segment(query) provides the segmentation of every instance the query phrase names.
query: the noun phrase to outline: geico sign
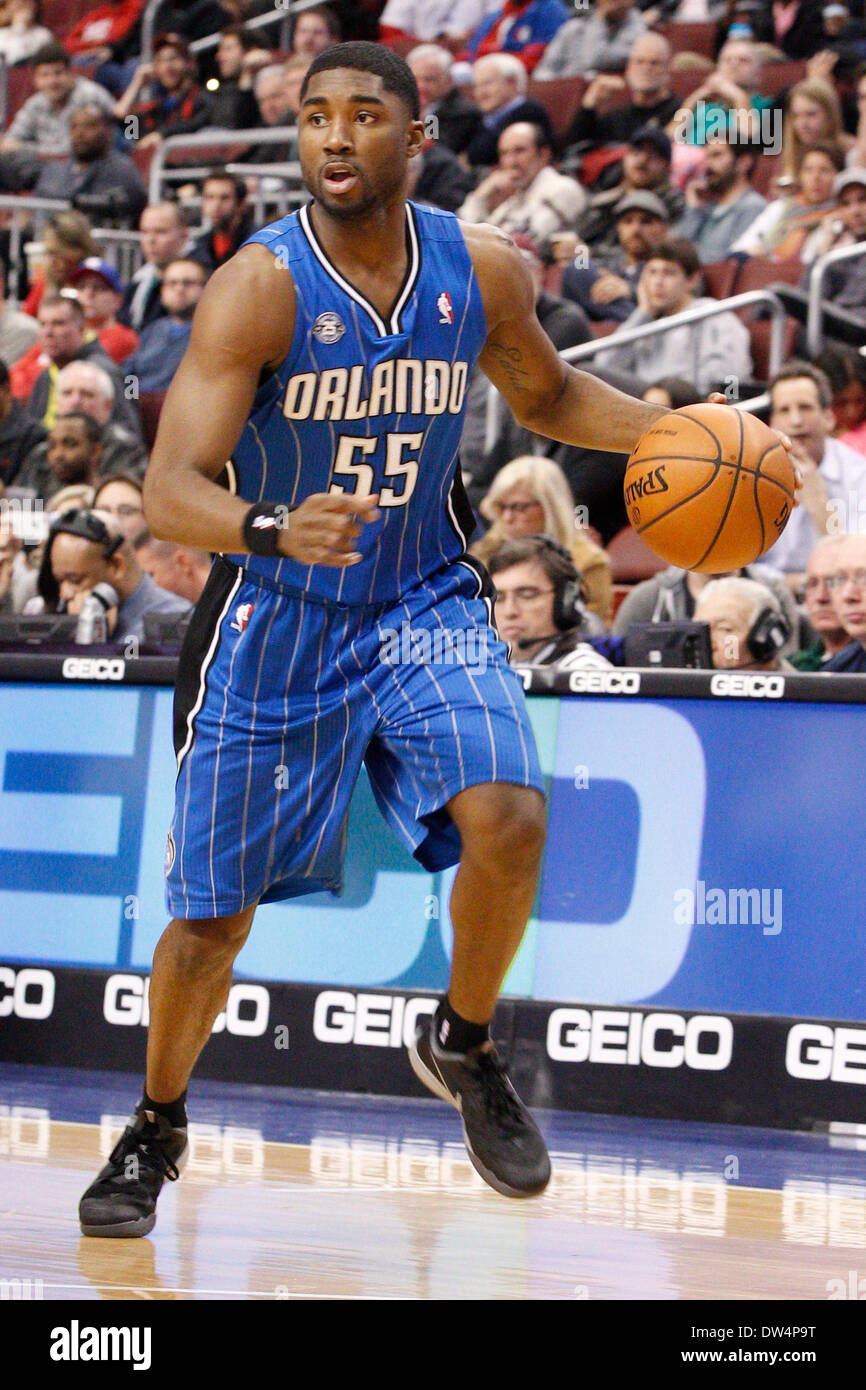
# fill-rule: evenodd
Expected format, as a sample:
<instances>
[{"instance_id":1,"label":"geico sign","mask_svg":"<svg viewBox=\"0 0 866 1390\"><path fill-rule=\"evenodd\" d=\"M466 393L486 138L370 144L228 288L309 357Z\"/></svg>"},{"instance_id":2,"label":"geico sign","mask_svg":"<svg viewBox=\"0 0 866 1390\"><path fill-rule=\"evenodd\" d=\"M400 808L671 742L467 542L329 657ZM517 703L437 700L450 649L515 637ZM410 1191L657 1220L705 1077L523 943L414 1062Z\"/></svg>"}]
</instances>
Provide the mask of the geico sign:
<instances>
[{"instance_id":1,"label":"geico sign","mask_svg":"<svg viewBox=\"0 0 866 1390\"><path fill-rule=\"evenodd\" d=\"M786 1048L786 1069L791 1077L814 1080L823 1080L866 1085L866 1030L842 1026L836 1027L812 1023L798 1023L789 1030Z\"/></svg>"},{"instance_id":2,"label":"geico sign","mask_svg":"<svg viewBox=\"0 0 866 1390\"><path fill-rule=\"evenodd\" d=\"M734 672L720 672L712 675L710 684L711 694L718 696L744 696L755 698L779 699L785 694L785 677L780 675L753 674Z\"/></svg>"},{"instance_id":3,"label":"geico sign","mask_svg":"<svg viewBox=\"0 0 866 1390\"><path fill-rule=\"evenodd\" d=\"M435 1012L438 1000L362 993L356 995L347 991L329 990L321 993L316 1000L313 1019L313 1034L319 1042L399 1048L410 1045L414 1039L418 1020Z\"/></svg>"},{"instance_id":4,"label":"geico sign","mask_svg":"<svg viewBox=\"0 0 866 1390\"><path fill-rule=\"evenodd\" d=\"M46 1019L52 1014L55 996L55 978L50 971L36 968L24 968L17 971L5 966L0 966L0 1017L13 1016L24 1019Z\"/></svg>"},{"instance_id":5,"label":"geico sign","mask_svg":"<svg viewBox=\"0 0 866 1390\"><path fill-rule=\"evenodd\" d=\"M727 1017L696 1015L687 1020L677 1014L585 1009L562 1007L551 1012L547 1029L547 1051L552 1060L567 1062L585 1062L671 1068L686 1067L697 1070L723 1070L730 1064L733 1045L733 1025Z\"/></svg>"},{"instance_id":6,"label":"geico sign","mask_svg":"<svg viewBox=\"0 0 866 1390\"><path fill-rule=\"evenodd\" d=\"M237 1036L261 1036L266 1031L270 1008L270 994L263 986L246 983L236 983L230 990L225 1011L218 1015L211 1033L227 1032ZM146 1026L149 1022L149 978L130 974L114 974L107 979L104 992L103 1011L107 1023L124 1026ZM243 1005L252 1006L252 1016L240 1016Z\"/></svg>"},{"instance_id":7,"label":"geico sign","mask_svg":"<svg viewBox=\"0 0 866 1390\"><path fill-rule=\"evenodd\" d=\"M122 681L125 673L125 660L120 658L87 658L69 657L64 660L62 667L63 678L72 679L109 681Z\"/></svg>"},{"instance_id":8,"label":"geico sign","mask_svg":"<svg viewBox=\"0 0 866 1390\"><path fill-rule=\"evenodd\" d=\"M596 693L634 695L639 693L641 680L640 673L632 671L599 670L595 671L575 671L569 675L569 689L575 693Z\"/></svg>"}]
</instances>

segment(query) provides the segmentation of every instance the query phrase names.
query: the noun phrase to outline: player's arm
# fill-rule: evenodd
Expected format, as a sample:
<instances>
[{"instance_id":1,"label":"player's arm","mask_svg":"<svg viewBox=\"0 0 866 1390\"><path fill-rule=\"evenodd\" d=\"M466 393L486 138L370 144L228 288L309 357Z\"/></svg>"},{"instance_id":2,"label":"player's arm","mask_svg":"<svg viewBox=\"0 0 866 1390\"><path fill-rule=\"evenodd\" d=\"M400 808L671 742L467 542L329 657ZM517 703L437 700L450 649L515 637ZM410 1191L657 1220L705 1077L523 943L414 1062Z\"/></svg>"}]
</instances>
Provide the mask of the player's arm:
<instances>
[{"instance_id":1,"label":"player's arm","mask_svg":"<svg viewBox=\"0 0 866 1390\"><path fill-rule=\"evenodd\" d=\"M532 281L520 253L508 237L489 226L465 226L464 231L485 307L489 335L478 364L507 402L518 422L533 432L574 445L629 454L639 438L667 410L640 401L565 363L537 320Z\"/></svg>"},{"instance_id":2,"label":"player's arm","mask_svg":"<svg viewBox=\"0 0 866 1390\"><path fill-rule=\"evenodd\" d=\"M145 516L154 535L213 552L241 553L250 551L242 527L253 500L234 496L214 481L229 459L241 435L263 371L281 364L292 342L295 320L295 291L290 273L269 251L255 245L241 251L212 276L196 311L189 345L167 395L144 484ZM306 563L341 565L355 562L354 540L361 531L354 518L368 519L377 501L316 494L307 498L279 529L279 553ZM268 502L287 505L289 498L270 497Z\"/></svg>"}]
</instances>

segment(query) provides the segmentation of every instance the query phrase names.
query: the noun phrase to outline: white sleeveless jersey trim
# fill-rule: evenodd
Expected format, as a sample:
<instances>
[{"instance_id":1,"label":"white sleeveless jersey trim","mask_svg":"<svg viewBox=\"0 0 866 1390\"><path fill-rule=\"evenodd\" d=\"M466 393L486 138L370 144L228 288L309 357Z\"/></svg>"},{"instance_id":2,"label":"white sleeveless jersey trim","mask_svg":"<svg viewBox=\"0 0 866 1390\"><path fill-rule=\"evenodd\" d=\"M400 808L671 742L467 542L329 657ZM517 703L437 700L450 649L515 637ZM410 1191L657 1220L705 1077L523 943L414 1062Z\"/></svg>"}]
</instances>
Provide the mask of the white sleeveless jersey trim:
<instances>
[{"instance_id":1,"label":"white sleeveless jersey trim","mask_svg":"<svg viewBox=\"0 0 866 1390\"><path fill-rule=\"evenodd\" d=\"M328 257L317 237L309 215L309 205L302 206L298 214L299 224L318 262L334 282L356 303L365 311L374 323L378 336L385 337L400 334L400 318L418 279L421 263L420 244L411 203L406 205L406 222L409 244L409 261L406 278L394 306L387 325L376 309L339 271Z\"/></svg>"}]
</instances>

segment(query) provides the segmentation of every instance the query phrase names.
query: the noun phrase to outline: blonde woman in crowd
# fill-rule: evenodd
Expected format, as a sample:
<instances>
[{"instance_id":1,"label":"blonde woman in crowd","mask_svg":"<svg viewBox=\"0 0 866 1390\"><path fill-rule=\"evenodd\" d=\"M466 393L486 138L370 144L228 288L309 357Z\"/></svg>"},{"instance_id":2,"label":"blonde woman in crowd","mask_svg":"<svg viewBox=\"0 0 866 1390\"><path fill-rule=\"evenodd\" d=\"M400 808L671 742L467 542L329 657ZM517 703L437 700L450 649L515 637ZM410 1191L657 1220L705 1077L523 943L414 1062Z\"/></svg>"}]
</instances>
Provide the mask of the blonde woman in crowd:
<instances>
[{"instance_id":1,"label":"blonde woman in crowd","mask_svg":"<svg viewBox=\"0 0 866 1390\"><path fill-rule=\"evenodd\" d=\"M791 87L785 111L782 153L782 175L790 179L799 179L802 162L806 150L820 141L830 140L840 145L847 152L853 142L852 137L845 132L840 101L836 91L831 83L820 77L810 77Z\"/></svg>"},{"instance_id":2,"label":"blonde woman in crowd","mask_svg":"<svg viewBox=\"0 0 866 1390\"><path fill-rule=\"evenodd\" d=\"M613 611L613 593L609 557L576 522L574 500L567 479L558 465L548 458L525 455L512 460L498 472L487 494L480 504L480 512L492 524L486 534L470 548L472 552L483 564L503 541L539 534L547 534L567 549L581 575L589 609L609 625Z\"/></svg>"}]
</instances>

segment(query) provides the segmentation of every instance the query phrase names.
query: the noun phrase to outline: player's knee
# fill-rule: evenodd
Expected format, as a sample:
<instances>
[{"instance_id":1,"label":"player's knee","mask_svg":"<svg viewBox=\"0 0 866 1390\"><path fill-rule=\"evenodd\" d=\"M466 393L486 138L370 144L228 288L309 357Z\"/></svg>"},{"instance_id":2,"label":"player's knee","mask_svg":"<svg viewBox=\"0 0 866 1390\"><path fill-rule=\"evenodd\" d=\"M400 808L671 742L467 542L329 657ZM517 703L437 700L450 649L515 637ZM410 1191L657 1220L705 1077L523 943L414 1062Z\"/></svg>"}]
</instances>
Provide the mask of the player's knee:
<instances>
[{"instance_id":1,"label":"player's knee","mask_svg":"<svg viewBox=\"0 0 866 1390\"><path fill-rule=\"evenodd\" d=\"M476 816L469 838L471 851L503 877L518 879L537 871L540 864L545 838L544 802L539 794L528 789L504 787L486 799Z\"/></svg>"},{"instance_id":2,"label":"player's knee","mask_svg":"<svg viewBox=\"0 0 866 1390\"><path fill-rule=\"evenodd\" d=\"M247 939L251 924L251 918L247 913L230 917L211 919L195 919L177 922L181 932L182 949L190 964L198 964L203 970L211 966L216 968L234 959Z\"/></svg>"}]
</instances>

